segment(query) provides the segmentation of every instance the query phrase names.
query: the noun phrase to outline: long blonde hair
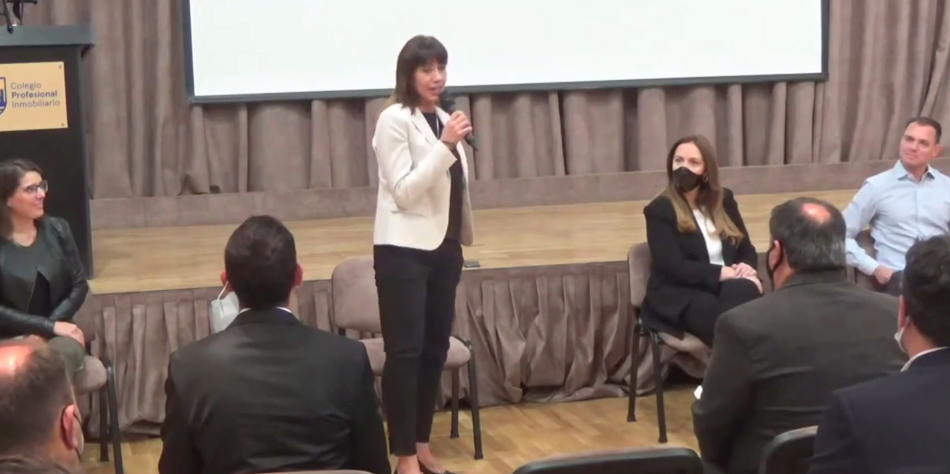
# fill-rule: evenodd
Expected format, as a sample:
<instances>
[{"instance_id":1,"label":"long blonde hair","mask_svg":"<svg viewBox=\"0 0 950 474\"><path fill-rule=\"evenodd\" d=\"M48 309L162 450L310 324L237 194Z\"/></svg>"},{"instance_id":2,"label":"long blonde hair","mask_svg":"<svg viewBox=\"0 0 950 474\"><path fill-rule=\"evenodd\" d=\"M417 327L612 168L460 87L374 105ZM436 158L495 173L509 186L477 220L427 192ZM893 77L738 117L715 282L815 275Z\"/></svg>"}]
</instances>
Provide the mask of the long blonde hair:
<instances>
[{"instance_id":1,"label":"long blonde hair","mask_svg":"<svg viewBox=\"0 0 950 474\"><path fill-rule=\"evenodd\" d=\"M718 166L714 150L708 139L701 135L695 135L682 138L675 142L669 151L666 165L668 178L668 186L659 194L670 199L676 213L678 229L682 232L694 232L698 230L691 208L684 195L674 187L672 178L673 174L673 163L677 149L681 144L692 143L698 148L703 159L705 168L704 180L699 184L696 200L696 205L699 209L707 214L714 224L717 234L728 239L736 244L746 237L727 214L723 206L723 190L719 181Z\"/></svg>"}]
</instances>

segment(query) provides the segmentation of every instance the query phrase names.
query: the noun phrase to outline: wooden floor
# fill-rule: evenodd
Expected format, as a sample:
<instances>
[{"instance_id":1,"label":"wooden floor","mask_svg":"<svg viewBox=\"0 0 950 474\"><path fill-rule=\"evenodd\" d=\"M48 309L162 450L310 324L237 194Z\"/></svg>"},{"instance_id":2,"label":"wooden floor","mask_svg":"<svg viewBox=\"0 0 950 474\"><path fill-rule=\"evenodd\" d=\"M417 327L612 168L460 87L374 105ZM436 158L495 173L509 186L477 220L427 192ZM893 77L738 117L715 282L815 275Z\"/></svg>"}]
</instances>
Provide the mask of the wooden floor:
<instances>
[{"instance_id":1,"label":"wooden floor","mask_svg":"<svg viewBox=\"0 0 950 474\"><path fill-rule=\"evenodd\" d=\"M630 246L646 239L642 212L645 201L628 202L483 210L475 212L476 245L465 250L466 260L477 260L483 268L495 268L624 260ZM90 283L95 294L211 287L219 285L219 275L223 267L223 248L235 225L95 231L93 236L94 258L97 275ZM323 220L287 223L295 236L299 260L308 280L328 279L334 267L346 258L372 254L372 217ZM806 195L825 199L843 208L854 195L854 190L737 196L742 214L756 247L763 250L767 247L769 214L772 207L792 197Z\"/></svg>"},{"instance_id":2,"label":"wooden floor","mask_svg":"<svg viewBox=\"0 0 950 474\"><path fill-rule=\"evenodd\" d=\"M638 398L638 422L626 423L627 398L618 398L559 404L526 404L488 408L482 411L482 424L484 459L479 461L473 459L471 420L466 411L460 413L460 438L449 439L449 413L441 412L436 415L431 442L434 453L440 458L447 469L464 474L509 474L525 463L553 456L599 450L664 446L658 443L655 397ZM693 400L692 387L681 386L666 393L665 400L669 441L665 446L697 448L692 428L691 405ZM123 449L126 474L156 474L162 447L161 440L155 439L124 444ZM98 445L87 444L83 460L88 474L114 474L113 464L98 462ZM395 467L395 458L390 458L390 463Z\"/></svg>"}]
</instances>

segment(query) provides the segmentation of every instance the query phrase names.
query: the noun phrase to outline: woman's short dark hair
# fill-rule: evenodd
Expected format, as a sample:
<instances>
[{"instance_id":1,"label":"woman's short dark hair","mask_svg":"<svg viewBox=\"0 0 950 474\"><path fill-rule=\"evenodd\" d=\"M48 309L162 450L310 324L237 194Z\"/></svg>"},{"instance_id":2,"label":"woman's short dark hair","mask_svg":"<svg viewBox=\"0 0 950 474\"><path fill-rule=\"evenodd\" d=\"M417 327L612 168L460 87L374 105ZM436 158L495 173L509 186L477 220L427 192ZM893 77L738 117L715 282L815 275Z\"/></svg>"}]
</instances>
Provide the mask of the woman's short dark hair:
<instances>
[{"instance_id":1,"label":"woman's short dark hair","mask_svg":"<svg viewBox=\"0 0 950 474\"><path fill-rule=\"evenodd\" d=\"M33 162L26 159L19 158L15 159L11 159L0 162L0 198L2 198L2 202L0 202L0 238L9 239L12 233L12 225L10 211L6 203L18 190L22 179L25 174L32 171L42 175L42 171L38 165Z\"/></svg>"},{"instance_id":2,"label":"woman's short dark hair","mask_svg":"<svg viewBox=\"0 0 950 474\"><path fill-rule=\"evenodd\" d=\"M408 40L400 52L397 60L396 77L396 84L389 101L390 104L399 103L409 107L419 106L420 98L414 84L414 74L418 68L434 62L443 67L447 65L448 59L447 50L441 42L432 36L418 35Z\"/></svg>"}]
</instances>

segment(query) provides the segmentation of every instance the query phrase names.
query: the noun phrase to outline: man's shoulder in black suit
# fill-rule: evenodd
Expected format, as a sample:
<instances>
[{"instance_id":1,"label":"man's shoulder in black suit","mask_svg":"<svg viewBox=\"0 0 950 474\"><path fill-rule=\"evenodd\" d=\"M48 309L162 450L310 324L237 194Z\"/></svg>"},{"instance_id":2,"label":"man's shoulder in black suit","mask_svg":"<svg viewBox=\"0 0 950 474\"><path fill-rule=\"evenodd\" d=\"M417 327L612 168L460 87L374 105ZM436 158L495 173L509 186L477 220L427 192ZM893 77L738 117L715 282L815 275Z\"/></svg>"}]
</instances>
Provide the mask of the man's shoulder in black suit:
<instances>
[{"instance_id":1,"label":"man's shoulder in black suit","mask_svg":"<svg viewBox=\"0 0 950 474\"><path fill-rule=\"evenodd\" d=\"M212 366L217 362L224 363L241 354L242 350L253 347L246 342L253 339L257 343L273 341L273 351L300 352L313 352L325 361L337 364L362 363L366 358L366 348L358 341L295 321L285 324L273 324L272 322L261 324L239 325L233 324L224 330L186 345L171 353L171 365L181 364L188 367L206 364ZM290 313L281 314L284 310L276 309L272 311L281 318L296 317Z\"/></svg>"}]
</instances>

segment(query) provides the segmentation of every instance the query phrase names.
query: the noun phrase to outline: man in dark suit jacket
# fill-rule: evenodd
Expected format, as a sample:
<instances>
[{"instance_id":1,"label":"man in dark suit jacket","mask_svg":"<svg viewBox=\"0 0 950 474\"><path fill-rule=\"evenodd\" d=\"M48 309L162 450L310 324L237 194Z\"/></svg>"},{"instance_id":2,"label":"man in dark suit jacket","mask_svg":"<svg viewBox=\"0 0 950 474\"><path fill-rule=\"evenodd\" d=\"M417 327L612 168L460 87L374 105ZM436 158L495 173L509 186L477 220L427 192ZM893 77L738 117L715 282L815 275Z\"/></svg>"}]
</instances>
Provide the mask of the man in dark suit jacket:
<instances>
[{"instance_id":1,"label":"man in dark suit jacket","mask_svg":"<svg viewBox=\"0 0 950 474\"><path fill-rule=\"evenodd\" d=\"M837 391L832 396L818 430L810 474L904 473L950 473L950 334L950 238L941 235L913 245L907 255L902 284L896 339L911 358L900 374L871 381Z\"/></svg>"},{"instance_id":2,"label":"man in dark suit jacket","mask_svg":"<svg viewBox=\"0 0 950 474\"><path fill-rule=\"evenodd\" d=\"M385 437L374 390L374 379L365 349L359 342L303 325L286 307L293 288L301 283L302 271L297 263L293 237L281 223L271 217L262 216L249 218L232 234L225 251L225 274L229 285L238 297L241 312L227 329L183 348L172 354L166 386L166 415L161 432L164 445L159 465L160 474L244 474L281 471L347 469L362 470L377 474L390 474Z\"/></svg>"},{"instance_id":3,"label":"man in dark suit jacket","mask_svg":"<svg viewBox=\"0 0 950 474\"><path fill-rule=\"evenodd\" d=\"M766 256L768 274L777 290L725 313L716 325L716 340L700 398L693 407L694 427L703 460L715 467L736 474L756 473L763 449L774 437L786 431L817 424L828 397L834 390L899 371L906 358L895 346L892 336L897 304L895 297L861 288L846 279L845 252L845 224L841 214L833 205L814 199L800 197L773 208L770 222L771 244Z\"/></svg>"}]
</instances>

